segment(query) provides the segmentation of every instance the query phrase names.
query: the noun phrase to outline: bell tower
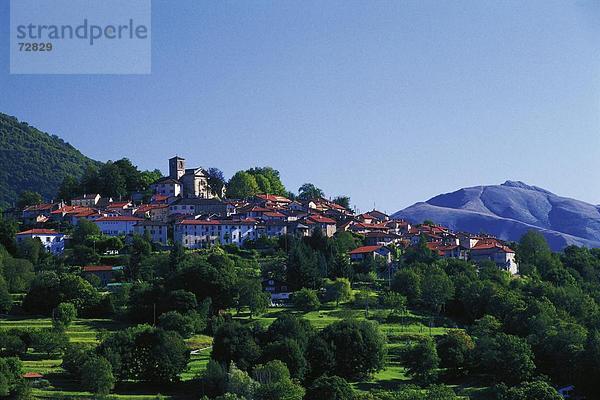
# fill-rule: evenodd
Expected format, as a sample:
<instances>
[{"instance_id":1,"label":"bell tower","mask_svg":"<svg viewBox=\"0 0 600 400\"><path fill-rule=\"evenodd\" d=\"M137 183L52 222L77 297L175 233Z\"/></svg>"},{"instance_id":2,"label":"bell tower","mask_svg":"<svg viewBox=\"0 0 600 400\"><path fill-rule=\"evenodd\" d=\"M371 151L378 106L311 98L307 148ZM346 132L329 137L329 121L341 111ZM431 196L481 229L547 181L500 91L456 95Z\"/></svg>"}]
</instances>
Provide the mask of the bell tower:
<instances>
[{"instance_id":1,"label":"bell tower","mask_svg":"<svg viewBox=\"0 0 600 400\"><path fill-rule=\"evenodd\" d=\"M177 156L174 157L170 159L169 160L169 176L170 178L178 180L179 178L185 174L185 159Z\"/></svg>"}]
</instances>

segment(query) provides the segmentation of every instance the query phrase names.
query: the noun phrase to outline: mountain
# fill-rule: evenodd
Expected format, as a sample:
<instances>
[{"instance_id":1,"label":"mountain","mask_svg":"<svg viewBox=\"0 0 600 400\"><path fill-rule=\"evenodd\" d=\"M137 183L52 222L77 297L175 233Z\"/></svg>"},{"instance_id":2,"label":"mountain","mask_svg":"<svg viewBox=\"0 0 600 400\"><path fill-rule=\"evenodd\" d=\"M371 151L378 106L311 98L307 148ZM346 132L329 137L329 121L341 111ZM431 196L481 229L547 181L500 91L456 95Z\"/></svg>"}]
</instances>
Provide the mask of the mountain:
<instances>
[{"instance_id":1,"label":"mountain","mask_svg":"<svg viewBox=\"0 0 600 400\"><path fill-rule=\"evenodd\" d=\"M55 196L64 177L68 175L79 177L87 167L97 162L85 156L72 146L56 136L45 133L23 122L19 122L16 118L0 113L0 207L12 205L18 198L20 192L24 190L31 190L40 193L44 199L49 200Z\"/></svg>"},{"instance_id":2,"label":"mountain","mask_svg":"<svg viewBox=\"0 0 600 400\"><path fill-rule=\"evenodd\" d=\"M396 217L405 219L413 223L420 223L427 219L446 226L454 230L477 233L486 232L505 240L516 241L529 230L535 230L543 234L552 248L557 251L569 245L600 247L600 206L595 205L557 195L547 190L518 181L508 181L500 185L479 186L460 189L454 192L436 196L424 202L419 202L392 215Z\"/></svg>"}]
</instances>

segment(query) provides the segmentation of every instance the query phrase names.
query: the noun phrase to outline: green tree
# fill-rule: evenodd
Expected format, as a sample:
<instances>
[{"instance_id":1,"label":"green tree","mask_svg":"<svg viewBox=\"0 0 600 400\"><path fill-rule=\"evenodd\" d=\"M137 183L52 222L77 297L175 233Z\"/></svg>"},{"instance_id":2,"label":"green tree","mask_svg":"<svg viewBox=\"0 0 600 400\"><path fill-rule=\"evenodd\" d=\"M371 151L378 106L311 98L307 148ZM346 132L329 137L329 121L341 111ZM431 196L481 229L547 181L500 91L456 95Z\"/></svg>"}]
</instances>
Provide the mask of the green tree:
<instances>
[{"instance_id":1,"label":"green tree","mask_svg":"<svg viewBox=\"0 0 600 400\"><path fill-rule=\"evenodd\" d=\"M22 369L22 363L18 358L12 357L0 357L0 397L8 396L16 391L18 386L21 381Z\"/></svg>"},{"instance_id":2,"label":"green tree","mask_svg":"<svg viewBox=\"0 0 600 400\"><path fill-rule=\"evenodd\" d=\"M9 291L13 293L24 292L28 290L35 276L33 266L31 262L27 260L9 257L4 259L3 263L4 277L8 286Z\"/></svg>"},{"instance_id":3,"label":"green tree","mask_svg":"<svg viewBox=\"0 0 600 400\"><path fill-rule=\"evenodd\" d=\"M421 288L422 292L421 297L422 302L433 311L439 313L442 308L447 302L453 298L454 294L454 287L452 282L445 272L438 268L430 268L423 277Z\"/></svg>"},{"instance_id":4,"label":"green tree","mask_svg":"<svg viewBox=\"0 0 600 400\"><path fill-rule=\"evenodd\" d=\"M350 210L350 197L345 195L341 195L336 197L333 199L333 202L349 210Z\"/></svg>"},{"instance_id":5,"label":"green tree","mask_svg":"<svg viewBox=\"0 0 600 400\"><path fill-rule=\"evenodd\" d=\"M52 317L54 329L63 330L71 324L73 320L77 317L77 310L75 306L71 303L61 303L53 310Z\"/></svg>"},{"instance_id":6,"label":"green tree","mask_svg":"<svg viewBox=\"0 0 600 400\"><path fill-rule=\"evenodd\" d=\"M259 187L255 177L247 172L243 171L237 171L229 181L227 187L227 197L231 198L235 198L244 199L249 198L259 193Z\"/></svg>"},{"instance_id":7,"label":"green tree","mask_svg":"<svg viewBox=\"0 0 600 400\"><path fill-rule=\"evenodd\" d=\"M323 376L314 381L312 385L308 389L306 395L307 398L313 400L354 400L354 391L348 382L343 378L336 376Z\"/></svg>"},{"instance_id":8,"label":"green tree","mask_svg":"<svg viewBox=\"0 0 600 400\"><path fill-rule=\"evenodd\" d=\"M180 335L172 331L166 331L146 325L140 325L111 333L99 345L97 353L108 360L112 366L113 373L118 380L137 380L147 382L164 383L176 380L181 372L186 369L189 359L189 350Z\"/></svg>"},{"instance_id":9,"label":"green tree","mask_svg":"<svg viewBox=\"0 0 600 400\"><path fill-rule=\"evenodd\" d=\"M213 194L221 198L226 182L223 172L220 169L213 167L206 169L208 184Z\"/></svg>"},{"instance_id":10,"label":"green tree","mask_svg":"<svg viewBox=\"0 0 600 400\"><path fill-rule=\"evenodd\" d=\"M475 344L472 338L465 332L462 330L454 329L448 331L439 341L437 344L437 352L441 360L440 367L447 368L455 376L459 376L465 373L471 359Z\"/></svg>"},{"instance_id":11,"label":"green tree","mask_svg":"<svg viewBox=\"0 0 600 400\"><path fill-rule=\"evenodd\" d=\"M247 278L240 281L239 286L238 311L244 307L248 307L251 320L254 315L263 313L267 308L270 302L270 295L263 290L261 282L255 278Z\"/></svg>"},{"instance_id":12,"label":"green tree","mask_svg":"<svg viewBox=\"0 0 600 400\"><path fill-rule=\"evenodd\" d=\"M543 235L538 232L531 230L524 235L519 242L516 255L518 263L524 265L529 265L538 266L546 259L551 255L551 251Z\"/></svg>"},{"instance_id":13,"label":"green tree","mask_svg":"<svg viewBox=\"0 0 600 400\"><path fill-rule=\"evenodd\" d=\"M406 366L408 374L412 376L416 381L422 384L429 384L435 382L437 378L439 364L440 360L433 340L431 338L427 337L407 350L404 355L403 362Z\"/></svg>"},{"instance_id":14,"label":"green tree","mask_svg":"<svg viewBox=\"0 0 600 400\"><path fill-rule=\"evenodd\" d=\"M303 311L307 312L317 310L321 305L315 290L304 288L298 291L293 293L292 298L293 303L296 308Z\"/></svg>"},{"instance_id":15,"label":"green tree","mask_svg":"<svg viewBox=\"0 0 600 400\"><path fill-rule=\"evenodd\" d=\"M405 296L410 304L417 304L420 300L422 291L421 287L422 283L421 275L416 271L412 269L400 269L394 276L391 287L392 290Z\"/></svg>"},{"instance_id":16,"label":"green tree","mask_svg":"<svg viewBox=\"0 0 600 400\"><path fill-rule=\"evenodd\" d=\"M99 395L104 396L108 395L115 385L115 377L113 376L111 364L104 357L90 357L83 365L81 371L81 381L82 387Z\"/></svg>"},{"instance_id":17,"label":"green tree","mask_svg":"<svg viewBox=\"0 0 600 400\"><path fill-rule=\"evenodd\" d=\"M255 367L253 371L253 378L261 384L256 391L256 400L299 400L303 399L305 392L303 388L290 378L290 374L285 364L278 360L274 360L264 364L260 364Z\"/></svg>"},{"instance_id":18,"label":"green tree","mask_svg":"<svg viewBox=\"0 0 600 400\"><path fill-rule=\"evenodd\" d=\"M382 369L384 365L384 358L386 353L385 346L385 337L377 325L370 321L343 320L332 324L321 331L321 336L330 348L333 349L335 356L335 365L334 369L337 375L347 379L354 379L366 377L373 373Z\"/></svg>"},{"instance_id":19,"label":"green tree","mask_svg":"<svg viewBox=\"0 0 600 400\"><path fill-rule=\"evenodd\" d=\"M327 298L336 302L336 307L339 306L339 301L346 302L352 300L352 291L350 281L346 278L338 278L334 281L326 283L326 292Z\"/></svg>"},{"instance_id":20,"label":"green tree","mask_svg":"<svg viewBox=\"0 0 600 400\"><path fill-rule=\"evenodd\" d=\"M380 303L385 307L390 309L392 314L401 314L406 312L407 298L399 293L392 291L384 291L380 296Z\"/></svg>"},{"instance_id":21,"label":"green tree","mask_svg":"<svg viewBox=\"0 0 600 400\"><path fill-rule=\"evenodd\" d=\"M218 328L214 336L211 358L225 365L227 365L233 362L243 370L248 370L258 359L260 355L260 349L254 338L252 333L248 327L236 322L226 322Z\"/></svg>"},{"instance_id":22,"label":"green tree","mask_svg":"<svg viewBox=\"0 0 600 400\"><path fill-rule=\"evenodd\" d=\"M307 364L302 349L296 341L292 339L284 339L282 340L273 342L266 345L263 350L261 358L263 363L277 359L284 362L288 368L292 377L297 379L302 380L306 371Z\"/></svg>"},{"instance_id":23,"label":"green tree","mask_svg":"<svg viewBox=\"0 0 600 400\"><path fill-rule=\"evenodd\" d=\"M8 289L8 286L3 276L0 273L0 313L8 313L12 308L12 297Z\"/></svg>"},{"instance_id":24,"label":"green tree","mask_svg":"<svg viewBox=\"0 0 600 400\"><path fill-rule=\"evenodd\" d=\"M89 237L94 236L100 236L101 232L97 224L93 222L83 218L78 221L78 222L73 231L72 238L73 244L84 245Z\"/></svg>"},{"instance_id":25,"label":"green tree","mask_svg":"<svg viewBox=\"0 0 600 400\"><path fill-rule=\"evenodd\" d=\"M298 190L299 193L298 198L300 200L309 200L315 198L323 197L325 196L324 192L313 184L309 183L304 183Z\"/></svg>"},{"instance_id":26,"label":"green tree","mask_svg":"<svg viewBox=\"0 0 600 400\"><path fill-rule=\"evenodd\" d=\"M26 238L20 242L17 247L17 253L18 257L30 261L33 265L37 265L40 259L40 256L43 256L45 250L39 238Z\"/></svg>"},{"instance_id":27,"label":"green tree","mask_svg":"<svg viewBox=\"0 0 600 400\"><path fill-rule=\"evenodd\" d=\"M68 338L64 332L47 329L43 329L35 332L33 336L32 346L35 351L46 354L50 358L54 354L62 354L68 344Z\"/></svg>"},{"instance_id":28,"label":"green tree","mask_svg":"<svg viewBox=\"0 0 600 400\"><path fill-rule=\"evenodd\" d=\"M16 254L16 243L15 239L17 231L17 225L16 221L3 218L0 214L0 244L11 254Z\"/></svg>"},{"instance_id":29,"label":"green tree","mask_svg":"<svg viewBox=\"0 0 600 400\"><path fill-rule=\"evenodd\" d=\"M38 193L33 191L25 190L20 193L19 198L17 202L17 208L22 209L29 206L41 204L43 201L42 196Z\"/></svg>"}]
</instances>

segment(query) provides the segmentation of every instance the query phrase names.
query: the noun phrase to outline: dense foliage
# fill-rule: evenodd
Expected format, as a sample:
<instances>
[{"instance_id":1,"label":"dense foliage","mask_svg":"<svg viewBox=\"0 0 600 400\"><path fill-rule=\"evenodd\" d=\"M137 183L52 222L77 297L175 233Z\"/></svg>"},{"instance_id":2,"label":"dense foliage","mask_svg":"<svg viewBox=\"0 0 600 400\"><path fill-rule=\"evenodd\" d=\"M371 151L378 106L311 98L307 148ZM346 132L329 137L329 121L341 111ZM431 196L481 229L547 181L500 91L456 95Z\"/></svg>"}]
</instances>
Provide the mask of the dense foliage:
<instances>
[{"instance_id":1,"label":"dense foliage","mask_svg":"<svg viewBox=\"0 0 600 400\"><path fill-rule=\"evenodd\" d=\"M39 192L44 199L56 198L57 190L66 176L81 177L87 168L97 166L96 162L86 157L75 148L58 137L40 131L23 122L19 122L16 118L0 113L0 207L11 205L17 201L20 193L27 190Z\"/></svg>"}]
</instances>

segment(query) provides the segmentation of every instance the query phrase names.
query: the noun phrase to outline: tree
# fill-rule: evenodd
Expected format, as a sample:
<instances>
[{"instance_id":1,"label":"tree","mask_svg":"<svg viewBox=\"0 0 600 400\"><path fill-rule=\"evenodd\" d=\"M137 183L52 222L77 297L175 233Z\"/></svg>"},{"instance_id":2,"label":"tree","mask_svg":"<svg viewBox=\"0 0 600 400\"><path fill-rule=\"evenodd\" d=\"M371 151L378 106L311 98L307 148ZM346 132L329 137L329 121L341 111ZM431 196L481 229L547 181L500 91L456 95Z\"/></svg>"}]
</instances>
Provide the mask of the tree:
<instances>
[{"instance_id":1,"label":"tree","mask_svg":"<svg viewBox=\"0 0 600 400\"><path fill-rule=\"evenodd\" d=\"M285 313L277 318L269 327L266 333L266 336L269 342L274 342L292 338L300 346L302 350L306 349L308 343L315 332L309 321L308 321L293 314Z\"/></svg>"},{"instance_id":2,"label":"tree","mask_svg":"<svg viewBox=\"0 0 600 400\"><path fill-rule=\"evenodd\" d=\"M437 368L438 370L440 360L437 353L435 345L432 339L427 337L407 350L404 355L403 361L406 366L408 374L412 376L418 382L422 384L429 384L434 382L437 378Z\"/></svg>"},{"instance_id":3,"label":"tree","mask_svg":"<svg viewBox=\"0 0 600 400\"><path fill-rule=\"evenodd\" d=\"M207 181L208 179L208 184L213 195L220 197L222 196L223 190L225 186L226 181L223 173L220 169L213 167L206 169Z\"/></svg>"},{"instance_id":4,"label":"tree","mask_svg":"<svg viewBox=\"0 0 600 400\"><path fill-rule=\"evenodd\" d=\"M270 301L270 295L263 290L261 282L255 278L247 278L242 280L239 285L238 311L243 307L248 307L250 313L250 317L252 320L253 315L263 313L269 305Z\"/></svg>"},{"instance_id":5,"label":"tree","mask_svg":"<svg viewBox=\"0 0 600 400\"><path fill-rule=\"evenodd\" d=\"M259 193L259 187L255 177L247 172L243 171L239 171L229 180L227 187L227 198L235 198L244 199L249 198Z\"/></svg>"},{"instance_id":6,"label":"tree","mask_svg":"<svg viewBox=\"0 0 600 400\"><path fill-rule=\"evenodd\" d=\"M77 378L80 378L83 365L91 358L95 356L95 349L90 344L84 343L69 343L66 347L64 353L62 364L61 363L62 368Z\"/></svg>"},{"instance_id":7,"label":"tree","mask_svg":"<svg viewBox=\"0 0 600 400\"><path fill-rule=\"evenodd\" d=\"M529 380L533 375L536 367L533 361L533 353L530 346L526 340L512 335L496 332L489 335L482 335L477 337L474 358L477 362L476 369L490 374L497 381L504 382L508 384L513 385Z\"/></svg>"},{"instance_id":8,"label":"tree","mask_svg":"<svg viewBox=\"0 0 600 400\"><path fill-rule=\"evenodd\" d=\"M309 200L315 198L324 197L325 195L323 191L319 188L317 188L314 184L308 183L304 183L298 190L299 193L298 198L300 200Z\"/></svg>"},{"instance_id":9,"label":"tree","mask_svg":"<svg viewBox=\"0 0 600 400\"><path fill-rule=\"evenodd\" d=\"M549 384L543 381L535 381L531 382L526 382L514 387L508 387L504 384L497 385L492 389L495 392L496 398L504 400L560 400L564 398Z\"/></svg>"},{"instance_id":10,"label":"tree","mask_svg":"<svg viewBox=\"0 0 600 400\"><path fill-rule=\"evenodd\" d=\"M231 363L227 375L226 391L239 396L243 399L252 399L258 389L259 385L247 372L240 369L233 363Z\"/></svg>"},{"instance_id":11,"label":"tree","mask_svg":"<svg viewBox=\"0 0 600 400\"><path fill-rule=\"evenodd\" d=\"M72 240L73 244L84 245L89 237L96 236L100 236L101 232L97 224L89 220L82 218L78 222L74 229L72 236Z\"/></svg>"},{"instance_id":12,"label":"tree","mask_svg":"<svg viewBox=\"0 0 600 400\"><path fill-rule=\"evenodd\" d=\"M118 380L138 380L146 382L166 383L178 379L179 374L186 369L189 358L189 351L181 336L174 331L166 331L146 325L140 325L111 333L100 344L97 351L98 355L104 357L111 363L113 373Z\"/></svg>"},{"instance_id":13,"label":"tree","mask_svg":"<svg viewBox=\"0 0 600 400\"><path fill-rule=\"evenodd\" d=\"M543 260L550 256L551 251L543 235L530 229L520 240L517 250L517 260L519 264L527 265L540 266L542 260Z\"/></svg>"},{"instance_id":14,"label":"tree","mask_svg":"<svg viewBox=\"0 0 600 400\"><path fill-rule=\"evenodd\" d=\"M0 357L0 397L8 396L16 391L17 387L21 380L22 370L22 363L17 357Z\"/></svg>"},{"instance_id":15,"label":"tree","mask_svg":"<svg viewBox=\"0 0 600 400\"><path fill-rule=\"evenodd\" d=\"M256 400L301 400L304 396L304 389L290 378L290 374L284 363L278 360L274 360L264 364L257 365L253 370L253 377L260 385L256 391Z\"/></svg>"},{"instance_id":16,"label":"tree","mask_svg":"<svg viewBox=\"0 0 600 400\"><path fill-rule=\"evenodd\" d=\"M334 282L329 282L326 286L326 292L327 298L336 302L336 307L339 306L339 302L342 301L344 302L352 300L352 291L350 281L346 278L337 278Z\"/></svg>"},{"instance_id":17,"label":"tree","mask_svg":"<svg viewBox=\"0 0 600 400\"><path fill-rule=\"evenodd\" d=\"M77 311L75 307L72 303L60 303L53 311L52 315L53 325L57 330L63 330L70 325L73 320L77 317Z\"/></svg>"},{"instance_id":18,"label":"tree","mask_svg":"<svg viewBox=\"0 0 600 400\"><path fill-rule=\"evenodd\" d=\"M23 240L21 240L17 247L17 253L18 257L30 261L33 265L37 265L40 259L40 256L43 255L45 250L39 238L26 238Z\"/></svg>"},{"instance_id":19,"label":"tree","mask_svg":"<svg viewBox=\"0 0 600 400\"><path fill-rule=\"evenodd\" d=\"M314 381L307 391L306 396L308 399L315 400L354 400L354 391L348 382L343 378L336 376L323 376Z\"/></svg>"},{"instance_id":20,"label":"tree","mask_svg":"<svg viewBox=\"0 0 600 400\"><path fill-rule=\"evenodd\" d=\"M8 286L3 276L0 273L0 313L8 313L12 308L12 297L8 289Z\"/></svg>"},{"instance_id":21,"label":"tree","mask_svg":"<svg viewBox=\"0 0 600 400\"><path fill-rule=\"evenodd\" d=\"M264 347L261 359L264 362L271 361L276 359L284 362L288 368L292 377L297 379L302 380L306 371L307 364L302 349L296 341L292 339L285 339L273 342L268 344Z\"/></svg>"},{"instance_id":22,"label":"tree","mask_svg":"<svg viewBox=\"0 0 600 400\"><path fill-rule=\"evenodd\" d=\"M385 350L385 337L376 324L370 321L343 320L332 324L321 331L321 336L327 344L334 351L335 357L335 365L334 369L337 375L347 379L352 379L363 378L383 368L384 364Z\"/></svg>"},{"instance_id":23,"label":"tree","mask_svg":"<svg viewBox=\"0 0 600 400\"><path fill-rule=\"evenodd\" d=\"M35 276L33 266L31 262L27 260L9 257L4 259L3 263L4 265L4 276L10 292L15 293L24 292L28 290Z\"/></svg>"},{"instance_id":24,"label":"tree","mask_svg":"<svg viewBox=\"0 0 600 400\"><path fill-rule=\"evenodd\" d=\"M405 296L410 304L416 304L420 301L421 295L421 277L419 273L412 269L400 269L394 276L391 287L392 290Z\"/></svg>"},{"instance_id":25,"label":"tree","mask_svg":"<svg viewBox=\"0 0 600 400\"><path fill-rule=\"evenodd\" d=\"M3 218L0 214L0 244L11 254L16 254L16 243L15 238L17 231L17 225L16 221Z\"/></svg>"},{"instance_id":26,"label":"tree","mask_svg":"<svg viewBox=\"0 0 600 400\"><path fill-rule=\"evenodd\" d=\"M23 209L29 206L41 204L44 201L39 193L33 191L25 190L20 193L19 198L17 202L17 206L19 209Z\"/></svg>"},{"instance_id":27,"label":"tree","mask_svg":"<svg viewBox=\"0 0 600 400\"><path fill-rule=\"evenodd\" d=\"M260 349L248 327L242 325L238 322L226 322L217 329L214 336L211 358L225 365L227 365L233 362L243 370L248 370L258 359L260 355Z\"/></svg>"},{"instance_id":28,"label":"tree","mask_svg":"<svg viewBox=\"0 0 600 400\"><path fill-rule=\"evenodd\" d=\"M446 273L442 270L438 268L430 268L425 274L422 281L421 290L421 301L433 311L439 313L442 308L454 295L454 287L452 282Z\"/></svg>"},{"instance_id":29,"label":"tree","mask_svg":"<svg viewBox=\"0 0 600 400\"><path fill-rule=\"evenodd\" d=\"M271 194L283 196L287 196L287 191L285 187L281 181L279 171L276 170L270 167L262 167L258 168L256 167L245 171L255 177L256 180L259 187L259 193Z\"/></svg>"},{"instance_id":30,"label":"tree","mask_svg":"<svg viewBox=\"0 0 600 400\"><path fill-rule=\"evenodd\" d=\"M439 341L437 344L437 352L441 361L440 366L447 369L455 376L461 375L465 372L472 355L475 345L473 339L465 332L462 330L454 329L448 331Z\"/></svg>"},{"instance_id":31,"label":"tree","mask_svg":"<svg viewBox=\"0 0 600 400\"><path fill-rule=\"evenodd\" d=\"M380 301L383 306L390 309L392 314L404 313L406 310L407 298L399 293L392 291L384 291L380 296Z\"/></svg>"},{"instance_id":32,"label":"tree","mask_svg":"<svg viewBox=\"0 0 600 400\"><path fill-rule=\"evenodd\" d=\"M317 289L321 287L322 279L323 275L320 269L319 261L317 256L322 253L316 251L304 242L302 241L293 243L288 258L288 263L286 273L286 280L292 287L297 289L304 288ZM318 229L314 232L320 232Z\"/></svg>"},{"instance_id":33,"label":"tree","mask_svg":"<svg viewBox=\"0 0 600 400\"><path fill-rule=\"evenodd\" d=\"M303 311L307 312L317 310L321 305L317 295L316 291L306 288L305 288L293 293L292 298L293 303L296 308Z\"/></svg>"},{"instance_id":34,"label":"tree","mask_svg":"<svg viewBox=\"0 0 600 400\"><path fill-rule=\"evenodd\" d=\"M152 250L150 242L140 235L134 235L129 251L130 255L129 258L129 262L128 271L131 279L134 280L138 279L141 264L143 259L149 256Z\"/></svg>"},{"instance_id":35,"label":"tree","mask_svg":"<svg viewBox=\"0 0 600 400\"><path fill-rule=\"evenodd\" d=\"M83 365L81 371L81 383L84 388L102 396L108 395L115 385L115 377L113 376L111 364L104 357L90 357Z\"/></svg>"},{"instance_id":36,"label":"tree","mask_svg":"<svg viewBox=\"0 0 600 400\"><path fill-rule=\"evenodd\" d=\"M170 311L163 314L159 317L157 326L165 330L174 331L181 335L181 337L188 338L195 333L194 320L188 316L183 315L176 311Z\"/></svg>"},{"instance_id":37,"label":"tree","mask_svg":"<svg viewBox=\"0 0 600 400\"><path fill-rule=\"evenodd\" d=\"M350 208L350 197L345 195L341 195L336 197L333 199L333 202L349 210Z\"/></svg>"},{"instance_id":38,"label":"tree","mask_svg":"<svg viewBox=\"0 0 600 400\"><path fill-rule=\"evenodd\" d=\"M41 329L43 330L36 331L33 337L32 347L38 352L45 353L49 359L52 354L59 354L64 351L68 344L68 338L64 332L46 329Z\"/></svg>"},{"instance_id":39,"label":"tree","mask_svg":"<svg viewBox=\"0 0 600 400\"><path fill-rule=\"evenodd\" d=\"M57 195L57 198L64 201L69 200L82 194L81 191L80 184L75 176L68 175L63 178L62 184L61 182Z\"/></svg>"}]
</instances>

